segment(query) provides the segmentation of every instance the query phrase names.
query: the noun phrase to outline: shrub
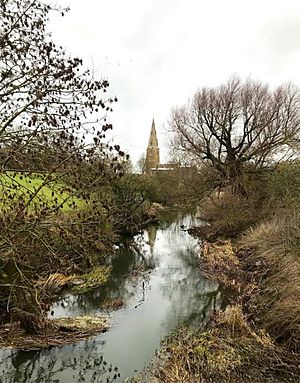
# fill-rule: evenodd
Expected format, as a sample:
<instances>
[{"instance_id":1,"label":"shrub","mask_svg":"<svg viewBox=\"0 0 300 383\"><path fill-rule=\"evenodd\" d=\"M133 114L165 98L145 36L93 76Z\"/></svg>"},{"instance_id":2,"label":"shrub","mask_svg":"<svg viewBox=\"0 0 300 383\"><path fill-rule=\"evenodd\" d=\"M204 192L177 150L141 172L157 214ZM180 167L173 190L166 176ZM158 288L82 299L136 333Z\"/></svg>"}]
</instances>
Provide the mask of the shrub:
<instances>
[{"instance_id":1,"label":"shrub","mask_svg":"<svg viewBox=\"0 0 300 383\"><path fill-rule=\"evenodd\" d=\"M253 198L247 198L233 193L229 190L218 192L217 191L200 203L200 217L209 224L200 227L200 231L207 239L224 238L230 238L238 236L244 231L260 221L262 219L269 214L268 206Z\"/></svg>"}]
</instances>

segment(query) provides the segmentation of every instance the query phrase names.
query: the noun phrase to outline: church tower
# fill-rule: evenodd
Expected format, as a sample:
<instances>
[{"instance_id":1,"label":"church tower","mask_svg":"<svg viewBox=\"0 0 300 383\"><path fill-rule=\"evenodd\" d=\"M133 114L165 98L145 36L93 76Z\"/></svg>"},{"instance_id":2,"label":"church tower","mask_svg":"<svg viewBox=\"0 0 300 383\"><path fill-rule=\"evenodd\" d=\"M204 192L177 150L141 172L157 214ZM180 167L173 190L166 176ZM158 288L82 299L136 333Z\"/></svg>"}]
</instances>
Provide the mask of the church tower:
<instances>
[{"instance_id":1,"label":"church tower","mask_svg":"<svg viewBox=\"0 0 300 383\"><path fill-rule=\"evenodd\" d=\"M160 162L159 153L158 141L157 138L155 124L154 120L153 118L149 141L147 149L146 160L146 172L149 173L150 169L157 168Z\"/></svg>"}]
</instances>

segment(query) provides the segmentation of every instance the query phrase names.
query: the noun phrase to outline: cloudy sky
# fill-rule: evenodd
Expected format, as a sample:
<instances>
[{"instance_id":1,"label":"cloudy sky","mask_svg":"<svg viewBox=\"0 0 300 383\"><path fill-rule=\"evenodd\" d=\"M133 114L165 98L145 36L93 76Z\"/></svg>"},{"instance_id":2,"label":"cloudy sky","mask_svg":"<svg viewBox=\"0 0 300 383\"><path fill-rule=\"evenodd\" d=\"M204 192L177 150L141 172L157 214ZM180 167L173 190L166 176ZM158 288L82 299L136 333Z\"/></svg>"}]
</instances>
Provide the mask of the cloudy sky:
<instances>
[{"instance_id":1,"label":"cloudy sky","mask_svg":"<svg viewBox=\"0 0 300 383\"><path fill-rule=\"evenodd\" d=\"M273 86L283 82L291 81L300 85L300 0L294 0L126 0L57 0L58 4L70 6L71 10L64 18L56 17L51 19L50 27L55 41L65 47L68 52L84 58L87 65L94 67L97 76L106 78L110 81L112 95L116 95L120 101L115 105L111 119L114 125L114 140L131 154L134 163L146 149L150 131L152 118L155 118L163 161L167 159L167 135L165 131L171 108L186 102L199 87L219 85L234 73L244 78L249 76L268 82Z\"/></svg>"}]
</instances>

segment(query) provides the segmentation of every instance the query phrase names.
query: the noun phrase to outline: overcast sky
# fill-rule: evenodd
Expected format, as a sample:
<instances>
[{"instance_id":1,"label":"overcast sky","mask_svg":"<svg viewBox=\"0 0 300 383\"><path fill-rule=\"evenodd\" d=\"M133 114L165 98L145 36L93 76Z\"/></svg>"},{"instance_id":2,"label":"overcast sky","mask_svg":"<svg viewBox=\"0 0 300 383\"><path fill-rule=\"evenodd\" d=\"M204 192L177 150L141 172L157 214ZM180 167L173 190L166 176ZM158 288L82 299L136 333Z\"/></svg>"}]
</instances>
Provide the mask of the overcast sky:
<instances>
[{"instance_id":1,"label":"overcast sky","mask_svg":"<svg viewBox=\"0 0 300 383\"><path fill-rule=\"evenodd\" d=\"M56 17L51 19L50 27L55 41L65 47L68 52L84 58L87 65L94 66L97 76L109 79L111 93L117 96L119 101L115 106L111 118L114 125L114 138L131 156L134 163L145 151L149 137L152 118L155 118L163 162L167 158L166 135L163 128L167 123L171 108L176 105L184 104L195 92L200 87L210 85L214 86L224 82L234 73L244 78L249 76L268 82L272 85L290 81L300 85L300 0L294 0L126 0L58 0L58 4L70 6L71 10L64 18Z\"/></svg>"}]
</instances>

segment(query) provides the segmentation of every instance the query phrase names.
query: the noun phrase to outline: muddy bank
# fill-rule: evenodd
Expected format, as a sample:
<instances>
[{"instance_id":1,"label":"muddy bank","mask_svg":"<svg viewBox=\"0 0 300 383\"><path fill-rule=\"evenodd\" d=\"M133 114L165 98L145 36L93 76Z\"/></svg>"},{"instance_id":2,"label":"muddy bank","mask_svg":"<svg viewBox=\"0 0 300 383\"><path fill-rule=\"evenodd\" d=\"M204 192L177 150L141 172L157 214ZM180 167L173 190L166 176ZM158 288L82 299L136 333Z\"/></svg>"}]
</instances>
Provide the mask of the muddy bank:
<instances>
[{"instance_id":1,"label":"muddy bank","mask_svg":"<svg viewBox=\"0 0 300 383\"><path fill-rule=\"evenodd\" d=\"M183 322L190 326L208 321L213 311L224 306L225 297L223 290L219 288L218 284L202 276L197 266L196 254L198 250L198 241L181 228L192 226L194 219L190 216L179 216L163 222L159 227L155 225L147 228L141 235L135 238L135 247L131 242L119 247L117 256L112 258L111 276L105 285L82 293L67 293L49 309L54 312L53 318L84 316L109 316L109 331L77 343L30 352L4 350L0 351L0 360L4 382L37 383L42 381L53 382L92 382L95 375L95 381L100 382L112 381L121 382L142 370L149 362L160 345L161 339Z\"/></svg>"}]
</instances>

